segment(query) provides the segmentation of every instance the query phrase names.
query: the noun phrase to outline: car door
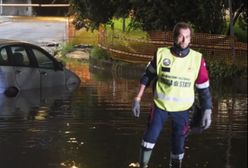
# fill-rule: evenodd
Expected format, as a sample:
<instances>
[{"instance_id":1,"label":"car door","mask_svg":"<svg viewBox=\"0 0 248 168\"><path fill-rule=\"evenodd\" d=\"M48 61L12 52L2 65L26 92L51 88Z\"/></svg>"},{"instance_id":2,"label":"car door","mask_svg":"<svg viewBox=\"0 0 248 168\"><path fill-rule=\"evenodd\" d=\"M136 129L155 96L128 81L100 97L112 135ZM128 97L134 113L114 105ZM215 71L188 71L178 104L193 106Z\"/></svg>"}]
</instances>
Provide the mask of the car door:
<instances>
[{"instance_id":1,"label":"car door","mask_svg":"<svg viewBox=\"0 0 248 168\"><path fill-rule=\"evenodd\" d=\"M25 90L29 89L38 88L40 87L40 74L39 70L35 65L27 51L26 47L22 45L12 45L14 46L10 46L10 49L12 54L12 58L13 62L12 63L14 67L15 77L17 85L20 90Z\"/></svg>"},{"instance_id":2,"label":"car door","mask_svg":"<svg viewBox=\"0 0 248 168\"><path fill-rule=\"evenodd\" d=\"M34 47L32 48L32 52L35 57L37 61L38 66L40 71L41 83L41 87L51 87L65 85L65 73L63 69L64 68L58 68L57 64L58 65L56 60L50 55L42 49Z\"/></svg>"}]
</instances>

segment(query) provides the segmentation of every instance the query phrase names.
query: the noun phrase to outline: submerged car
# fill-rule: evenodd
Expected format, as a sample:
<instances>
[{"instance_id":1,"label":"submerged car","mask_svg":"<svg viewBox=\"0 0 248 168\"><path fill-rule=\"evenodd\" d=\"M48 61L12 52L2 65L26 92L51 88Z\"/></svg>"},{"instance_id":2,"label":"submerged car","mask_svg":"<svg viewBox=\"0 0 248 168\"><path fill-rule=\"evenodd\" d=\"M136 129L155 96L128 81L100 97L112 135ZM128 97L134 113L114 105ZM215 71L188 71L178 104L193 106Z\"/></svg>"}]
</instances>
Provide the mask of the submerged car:
<instances>
[{"instance_id":1,"label":"submerged car","mask_svg":"<svg viewBox=\"0 0 248 168\"><path fill-rule=\"evenodd\" d=\"M76 90L71 89L71 87L69 91L68 88L64 86L56 86L58 87L41 88L43 89L37 88L38 89L23 90L19 91L17 95L13 97L8 97L3 94L0 94L0 118L2 119L15 116L19 117L26 118L40 117L44 115L47 116L50 111L51 107L52 108L54 112L54 108L60 108L60 104L58 105L57 106L57 102L71 102L71 97L72 93ZM57 111L56 114L52 113L53 116L57 114ZM70 108L70 106L67 107Z\"/></svg>"},{"instance_id":2,"label":"submerged car","mask_svg":"<svg viewBox=\"0 0 248 168\"><path fill-rule=\"evenodd\" d=\"M19 41L3 39L0 39L0 94L3 93L13 92L23 90L61 86L65 86L69 88L74 88L80 84L80 78L76 74L69 70L65 68L63 64L56 59L50 54L42 48L36 45L30 43Z\"/></svg>"}]
</instances>

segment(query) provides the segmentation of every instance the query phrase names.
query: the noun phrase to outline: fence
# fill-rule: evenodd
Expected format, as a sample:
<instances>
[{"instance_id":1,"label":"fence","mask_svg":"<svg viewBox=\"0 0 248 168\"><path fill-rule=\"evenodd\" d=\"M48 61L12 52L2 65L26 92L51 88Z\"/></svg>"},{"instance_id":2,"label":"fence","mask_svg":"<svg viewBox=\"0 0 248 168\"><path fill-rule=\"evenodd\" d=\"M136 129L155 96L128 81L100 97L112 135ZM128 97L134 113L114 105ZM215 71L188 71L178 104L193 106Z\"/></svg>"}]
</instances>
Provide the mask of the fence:
<instances>
[{"instance_id":1,"label":"fence","mask_svg":"<svg viewBox=\"0 0 248 168\"><path fill-rule=\"evenodd\" d=\"M173 37L172 32L166 32L156 31L148 32L147 38L140 39L136 38L132 38L125 36L116 34L112 31L108 32L102 26L99 30L99 35L98 40L99 46L109 51L114 59L116 59L134 63L145 63L149 61L153 56L155 52L158 47L167 46L173 45ZM222 35L216 35L201 33L195 33L192 38L191 47L192 48L199 51L203 53L204 57L214 58L214 60L224 61L228 63L234 63L240 66L247 66L247 43L238 42L236 38L231 37Z\"/></svg>"}]
</instances>

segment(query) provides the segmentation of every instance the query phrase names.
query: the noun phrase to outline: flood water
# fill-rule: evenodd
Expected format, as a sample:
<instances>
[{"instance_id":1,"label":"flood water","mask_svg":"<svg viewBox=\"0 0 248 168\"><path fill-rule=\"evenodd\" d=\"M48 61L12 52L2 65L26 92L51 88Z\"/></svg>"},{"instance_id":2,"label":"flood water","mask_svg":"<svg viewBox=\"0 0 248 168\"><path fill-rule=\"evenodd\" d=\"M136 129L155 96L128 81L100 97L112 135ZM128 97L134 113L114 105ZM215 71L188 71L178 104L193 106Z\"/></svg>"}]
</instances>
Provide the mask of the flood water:
<instances>
[{"instance_id":1,"label":"flood water","mask_svg":"<svg viewBox=\"0 0 248 168\"><path fill-rule=\"evenodd\" d=\"M65 88L56 88L21 92L16 98L5 98L0 96L0 168L128 168L129 164L137 162L140 144L143 133L146 126L146 120L150 108L152 104L152 93L150 89L147 90L141 104L142 108L141 116L138 120L132 116L131 109L131 103L134 96L137 91L139 79L135 77L123 77L111 72L105 72L99 69L94 69L90 68L88 63L81 64L69 65L71 69L77 72L83 82L73 93ZM213 106L213 118L211 128L200 134L194 134L190 135L187 141L183 168L247 168L247 92L246 83L240 82L227 81L225 84L212 82ZM150 168L168 168L170 148L170 127L169 122L167 122L154 149L150 164Z\"/></svg>"}]
</instances>

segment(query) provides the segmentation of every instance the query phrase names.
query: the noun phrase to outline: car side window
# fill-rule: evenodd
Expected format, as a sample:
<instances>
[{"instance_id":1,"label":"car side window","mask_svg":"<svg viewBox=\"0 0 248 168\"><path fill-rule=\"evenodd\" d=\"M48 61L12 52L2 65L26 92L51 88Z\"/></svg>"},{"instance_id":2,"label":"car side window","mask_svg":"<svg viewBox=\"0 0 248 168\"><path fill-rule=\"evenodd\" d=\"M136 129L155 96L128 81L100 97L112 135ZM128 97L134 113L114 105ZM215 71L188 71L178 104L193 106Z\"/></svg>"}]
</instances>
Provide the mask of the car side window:
<instances>
[{"instance_id":1,"label":"car side window","mask_svg":"<svg viewBox=\"0 0 248 168\"><path fill-rule=\"evenodd\" d=\"M11 46L11 50L13 55L14 65L17 66L30 66L31 64L31 62L28 56L28 54L24 47L20 46Z\"/></svg>"},{"instance_id":2,"label":"car side window","mask_svg":"<svg viewBox=\"0 0 248 168\"><path fill-rule=\"evenodd\" d=\"M9 60L6 48L1 48L0 51L0 65L9 65Z\"/></svg>"},{"instance_id":3,"label":"car side window","mask_svg":"<svg viewBox=\"0 0 248 168\"><path fill-rule=\"evenodd\" d=\"M32 49L32 50L35 56L39 67L42 68L51 69L55 69L53 60L50 58L44 53L37 49L33 48Z\"/></svg>"}]
</instances>

